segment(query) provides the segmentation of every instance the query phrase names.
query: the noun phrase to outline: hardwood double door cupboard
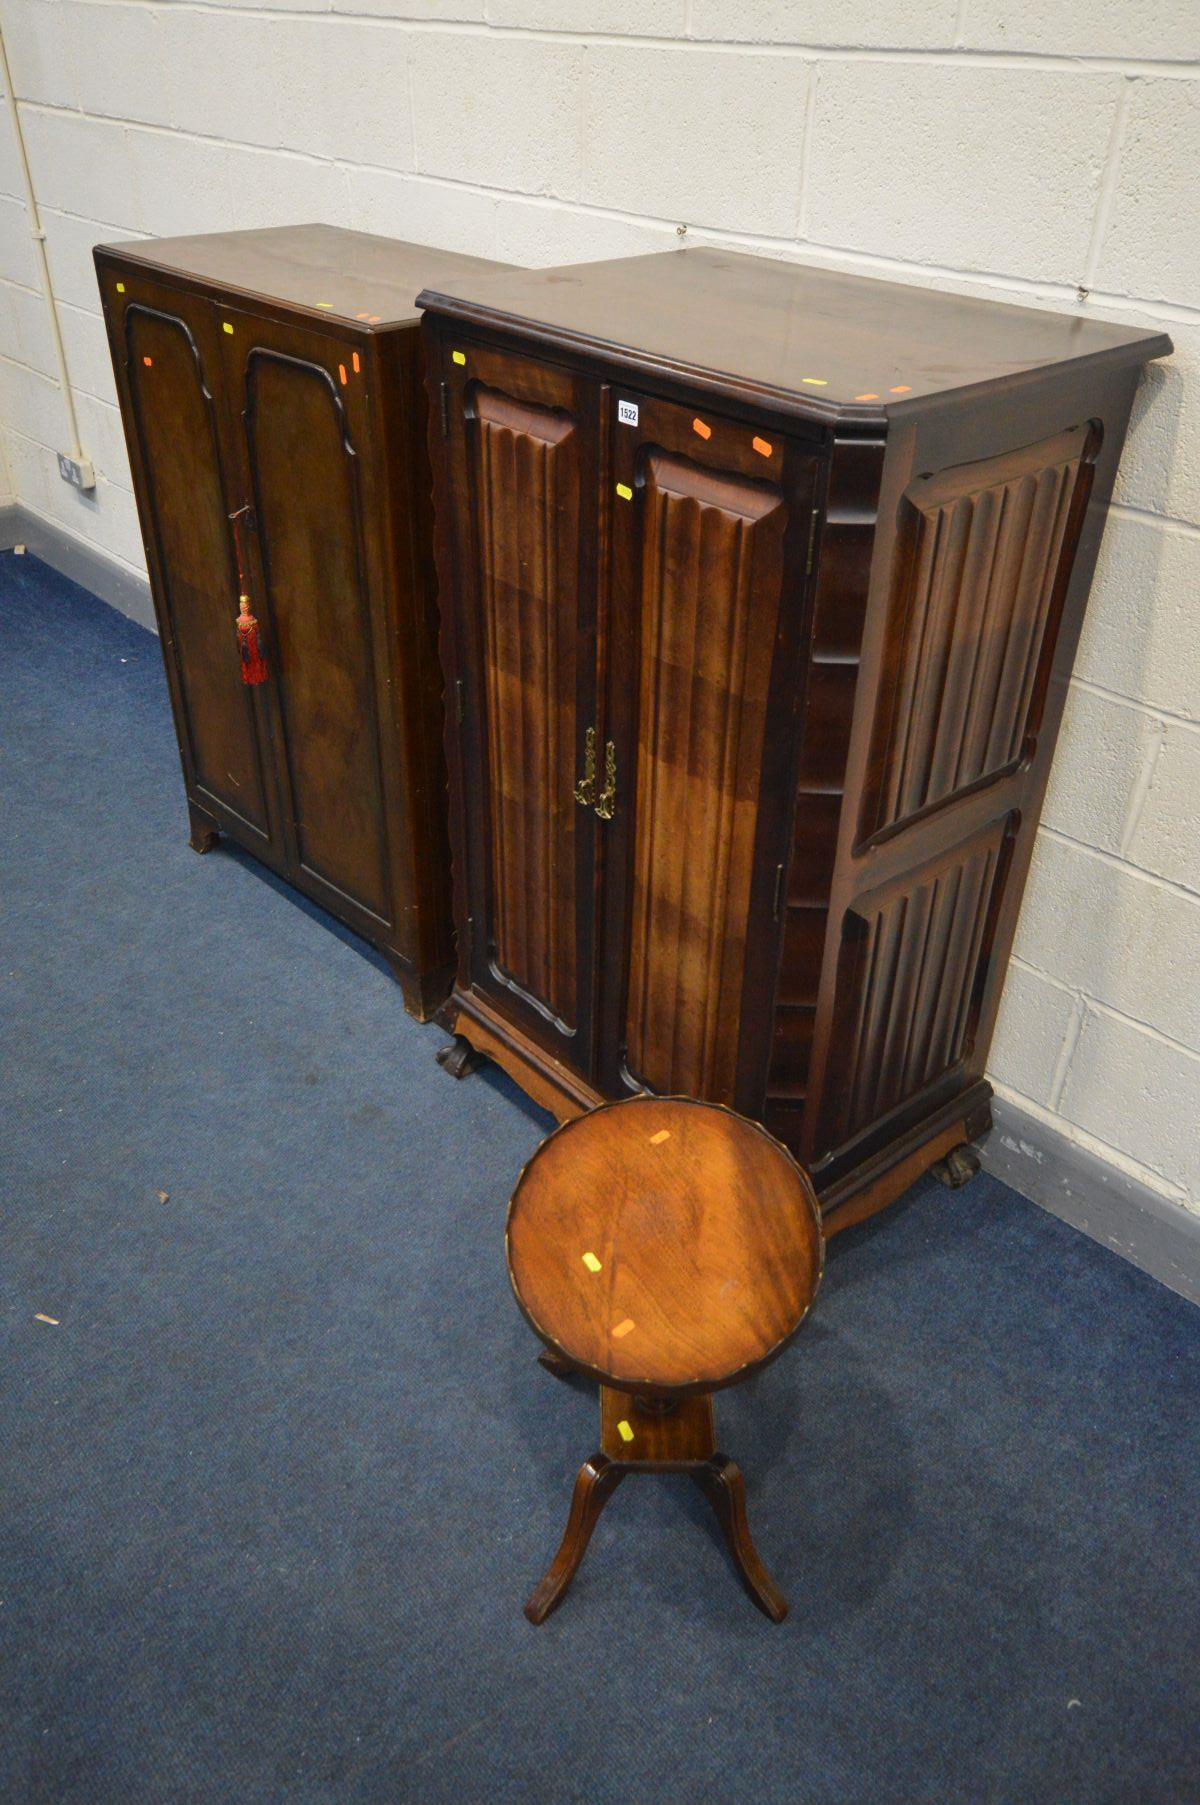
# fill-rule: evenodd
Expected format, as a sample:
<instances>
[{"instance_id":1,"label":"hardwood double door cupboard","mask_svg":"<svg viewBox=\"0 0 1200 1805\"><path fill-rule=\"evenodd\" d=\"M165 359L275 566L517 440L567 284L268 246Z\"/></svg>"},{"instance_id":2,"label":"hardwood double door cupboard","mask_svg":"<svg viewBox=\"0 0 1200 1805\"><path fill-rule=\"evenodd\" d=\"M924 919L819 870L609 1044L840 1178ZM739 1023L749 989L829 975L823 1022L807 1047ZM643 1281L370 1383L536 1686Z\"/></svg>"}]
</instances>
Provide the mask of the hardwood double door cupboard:
<instances>
[{"instance_id":1,"label":"hardwood double door cupboard","mask_svg":"<svg viewBox=\"0 0 1200 1805\"><path fill-rule=\"evenodd\" d=\"M458 970L443 1020L457 1036L445 1063L461 1074L476 1052L492 1057L560 1118L637 1091L701 1097L760 1119L810 1167L831 1229L880 1208L937 1160L953 1181L972 1169L966 1144L990 1125L984 1067L1083 609L1140 366L1171 348L1165 336L700 249L560 270L500 274L425 290L444 661Z\"/></svg>"},{"instance_id":2,"label":"hardwood double door cupboard","mask_svg":"<svg viewBox=\"0 0 1200 1805\"><path fill-rule=\"evenodd\" d=\"M474 259L324 226L301 226L97 247L95 255L184 773L194 849L203 852L224 833L385 953L411 1012L426 1019L449 988L453 957L425 407L415 295L423 282L497 268ZM265 679L244 683L237 620L244 595L265 657Z\"/></svg>"}]
</instances>

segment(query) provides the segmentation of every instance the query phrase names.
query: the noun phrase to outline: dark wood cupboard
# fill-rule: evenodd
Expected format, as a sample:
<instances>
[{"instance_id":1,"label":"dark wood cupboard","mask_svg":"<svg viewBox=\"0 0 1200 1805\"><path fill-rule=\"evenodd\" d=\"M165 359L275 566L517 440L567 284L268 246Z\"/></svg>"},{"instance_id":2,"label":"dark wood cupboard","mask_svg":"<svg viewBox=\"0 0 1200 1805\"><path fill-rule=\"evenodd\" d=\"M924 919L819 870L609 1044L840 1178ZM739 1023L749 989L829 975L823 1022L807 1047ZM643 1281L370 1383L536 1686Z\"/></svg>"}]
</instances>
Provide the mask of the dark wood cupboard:
<instances>
[{"instance_id":1,"label":"dark wood cupboard","mask_svg":"<svg viewBox=\"0 0 1200 1805\"><path fill-rule=\"evenodd\" d=\"M437 660L425 408L415 294L424 282L496 269L477 260L325 226L305 226L98 247L95 255L185 778L193 847L203 852L225 833L385 953L413 1013L425 1018L445 996L452 970L440 669ZM259 626L269 675L257 686L242 682L236 621L243 593Z\"/></svg>"},{"instance_id":2,"label":"dark wood cupboard","mask_svg":"<svg viewBox=\"0 0 1200 1805\"><path fill-rule=\"evenodd\" d=\"M458 1038L446 1064L461 1073L474 1051L492 1057L559 1117L637 1091L684 1094L730 1105L765 1122L811 1169L831 1228L880 1208L936 1160L966 1171L962 1148L990 1125L984 1068L1076 641L1140 366L1172 348L1163 335L707 250L434 284L424 292L448 729L458 977L442 1018Z\"/></svg>"}]
</instances>

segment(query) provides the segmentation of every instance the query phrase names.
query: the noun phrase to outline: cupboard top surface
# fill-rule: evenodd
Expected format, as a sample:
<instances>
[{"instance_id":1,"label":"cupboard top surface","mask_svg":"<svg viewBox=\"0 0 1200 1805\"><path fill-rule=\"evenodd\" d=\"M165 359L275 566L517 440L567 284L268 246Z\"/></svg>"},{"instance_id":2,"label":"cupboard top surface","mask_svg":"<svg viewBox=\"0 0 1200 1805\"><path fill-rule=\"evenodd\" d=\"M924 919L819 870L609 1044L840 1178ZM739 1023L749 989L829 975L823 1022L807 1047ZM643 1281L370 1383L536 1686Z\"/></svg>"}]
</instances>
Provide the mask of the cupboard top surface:
<instances>
[{"instance_id":1,"label":"cupboard top surface","mask_svg":"<svg viewBox=\"0 0 1200 1805\"><path fill-rule=\"evenodd\" d=\"M542 331L561 342L629 361L637 366L720 378L768 397L808 403L813 413L876 417L934 396L1097 355L1134 364L1171 352L1167 334L736 253L698 248L554 269L491 271L427 284L417 304L467 320L494 321Z\"/></svg>"},{"instance_id":2,"label":"cupboard top surface","mask_svg":"<svg viewBox=\"0 0 1200 1805\"><path fill-rule=\"evenodd\" d=\"M322 224L311 224L98 245L97 252L129 264L192 280L225 292L262 298L336 318L349 318L365 328L413 323L420 315L414 299L421 287L446 281L473 282L508 267L488 260Z\"/></svg>"}]
</instances>

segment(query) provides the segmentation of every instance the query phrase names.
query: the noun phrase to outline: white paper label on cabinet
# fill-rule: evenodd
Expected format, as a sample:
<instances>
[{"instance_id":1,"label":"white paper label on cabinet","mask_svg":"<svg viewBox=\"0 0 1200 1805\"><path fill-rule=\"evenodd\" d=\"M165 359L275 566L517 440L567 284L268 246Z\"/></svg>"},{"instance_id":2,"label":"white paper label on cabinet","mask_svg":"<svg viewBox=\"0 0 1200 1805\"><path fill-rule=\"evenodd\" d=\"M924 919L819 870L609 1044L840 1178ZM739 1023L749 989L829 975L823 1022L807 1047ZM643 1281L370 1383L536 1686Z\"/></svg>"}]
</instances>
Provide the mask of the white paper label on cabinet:
<instances>
[{"instance_id":1,"label":"white paper label on cabinet","mask_svg":"<svg viewBox=\"0 0 1200 1805\"><path fill-rule=\"evenodd\" d=\"M624 400L618 400L618 420L622 424L636 427L639 423L639 404Z\"/></svg>"}]
</instances>

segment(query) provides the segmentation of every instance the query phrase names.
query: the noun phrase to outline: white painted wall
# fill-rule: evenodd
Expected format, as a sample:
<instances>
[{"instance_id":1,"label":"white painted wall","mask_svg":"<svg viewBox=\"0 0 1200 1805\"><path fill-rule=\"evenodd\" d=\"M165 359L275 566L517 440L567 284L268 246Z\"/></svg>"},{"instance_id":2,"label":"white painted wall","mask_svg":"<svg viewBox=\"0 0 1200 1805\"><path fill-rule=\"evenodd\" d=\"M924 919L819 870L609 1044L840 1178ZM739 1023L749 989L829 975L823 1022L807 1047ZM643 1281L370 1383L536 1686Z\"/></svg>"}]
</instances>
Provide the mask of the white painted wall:
<instances>
[{"instance_id":1,"label":"white painted wall","mask_svg":"<svg viewBox=\"0 0 1200 1805\"><path fill-rule=\"evenodd\" d=\"M64 429L48 330L22 214L8 119L0 137L0 409L11 478L22 501L138 572L144 564L89 254L97 239L320 219L526 263L572 261L675 245L680 224L690 238L1170 329L1179 350L1145 380L1108 533L993 1061L1000 1088L1179 1203L1200 1211L1200 237L1200 9L1195 0L564 0L202 0L0 0L85 441L100 474L94 499L78 497L58 480L53 455Z\"/></svg>"}]
</instances>

